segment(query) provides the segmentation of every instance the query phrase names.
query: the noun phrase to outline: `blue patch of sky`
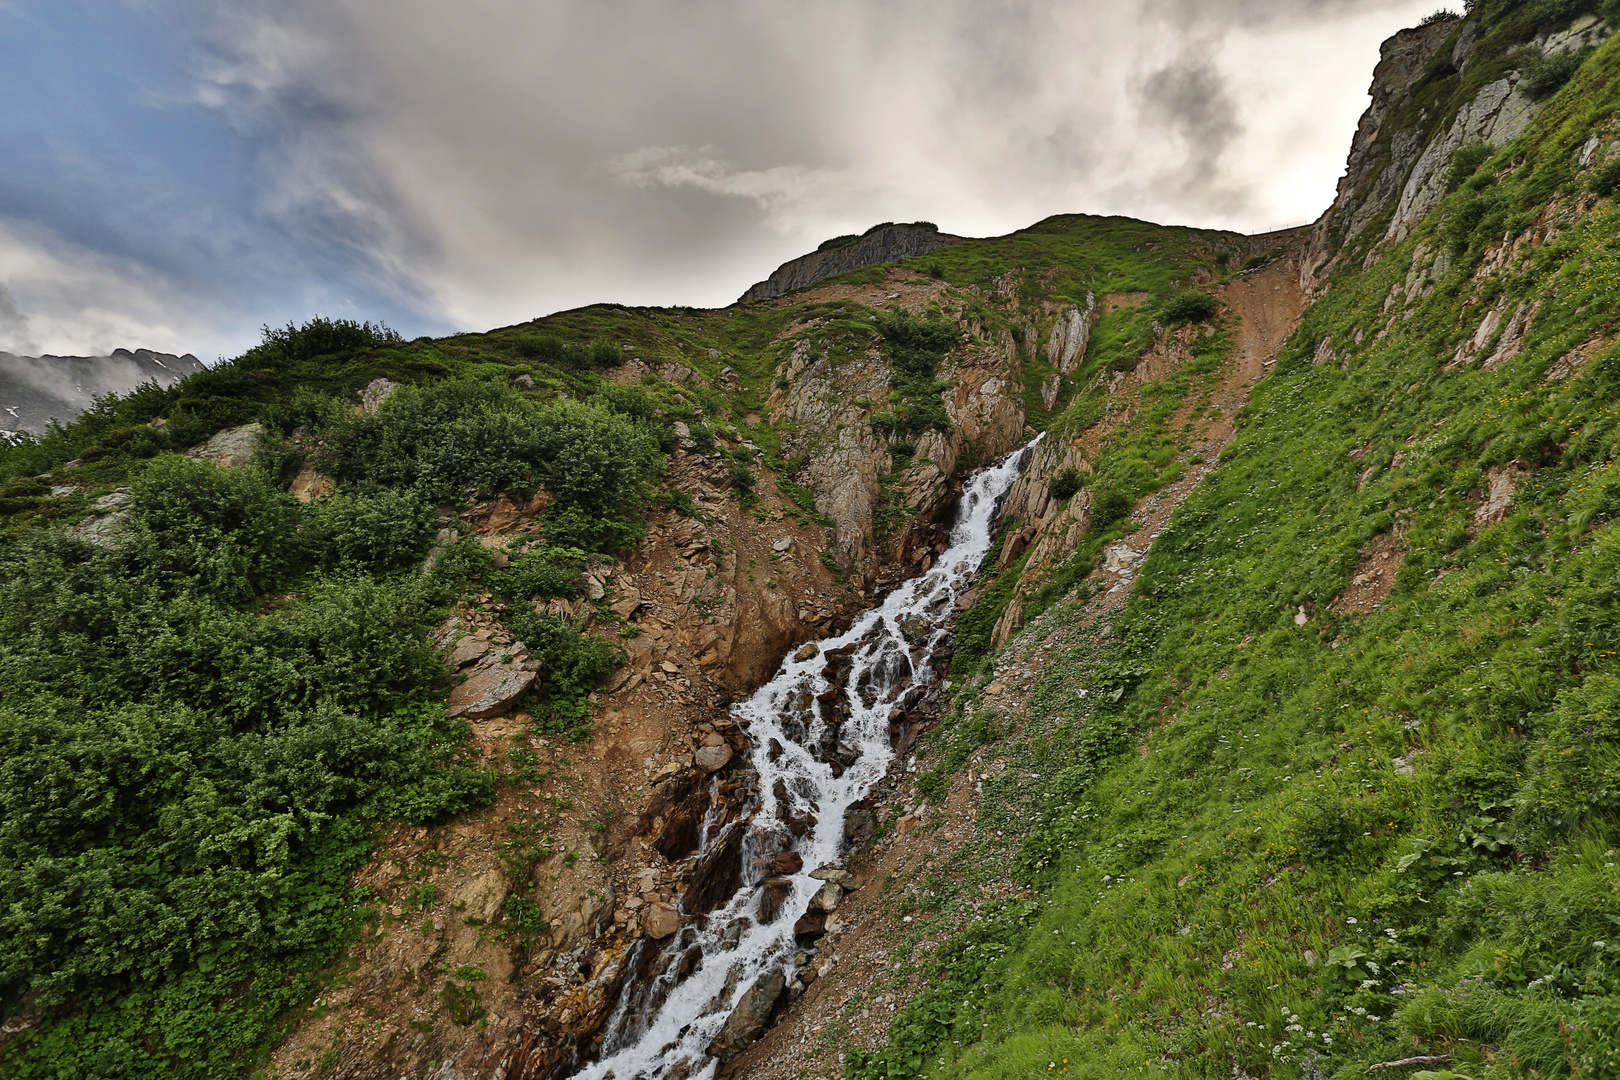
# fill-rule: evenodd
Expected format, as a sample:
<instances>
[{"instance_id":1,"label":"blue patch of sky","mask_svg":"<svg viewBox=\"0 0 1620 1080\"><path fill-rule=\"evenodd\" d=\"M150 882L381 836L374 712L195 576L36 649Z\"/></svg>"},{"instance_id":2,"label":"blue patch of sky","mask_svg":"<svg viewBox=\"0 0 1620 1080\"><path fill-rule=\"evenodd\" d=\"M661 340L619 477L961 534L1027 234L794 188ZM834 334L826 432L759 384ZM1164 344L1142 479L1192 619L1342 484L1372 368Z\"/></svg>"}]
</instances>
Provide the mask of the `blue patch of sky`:
<instances>
[{"instance_id":1,"label":"blue patch of sky","mask_svg":"<svg viewBox=\"0 0 1620 1080\"><path fill-rule=\"evenodd\" d=\"M221 112L195 102L193 91L198 45L158 9L102 0L0 0L0 176L0 215L35 226L71 244L142 266L178 295L216 311L216 321L241 323L243 344L255 337L257 324L302 319L314 314L385 320L408 335L444 328L371 284L363 252L310 242L264 211L260 199L267 187L256 174L267 165L261 137L233 129Z\"/></svg>"}]
</instances>

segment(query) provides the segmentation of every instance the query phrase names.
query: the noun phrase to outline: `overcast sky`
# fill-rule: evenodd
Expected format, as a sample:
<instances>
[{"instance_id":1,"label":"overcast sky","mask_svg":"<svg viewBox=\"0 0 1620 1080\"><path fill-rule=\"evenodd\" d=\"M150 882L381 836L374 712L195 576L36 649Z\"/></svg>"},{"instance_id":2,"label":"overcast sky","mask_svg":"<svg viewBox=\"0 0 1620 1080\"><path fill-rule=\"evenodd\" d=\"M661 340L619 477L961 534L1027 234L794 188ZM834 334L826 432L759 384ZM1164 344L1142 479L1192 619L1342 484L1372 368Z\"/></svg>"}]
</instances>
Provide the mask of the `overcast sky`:
<instances>
[{"instance_id":1,"label":"overcast sky","mask_svg":"<svg viewBox=\"0 0 1620 1080\"><path fill-rule=\"evenodd\" d=\"M196 353L209 363L256 341L259 326L321 315L383 320L408 335L495 327L586 303L725 305L787 258L879 221L928 219L959 235L1000 235L1059 212L1112 213L1253 232L1314 218L1330 201L1383 39L1437 6L1433 0L339 0L0 0L0 351L103 354L116 346Z\"/></svg>"}]
</instances>

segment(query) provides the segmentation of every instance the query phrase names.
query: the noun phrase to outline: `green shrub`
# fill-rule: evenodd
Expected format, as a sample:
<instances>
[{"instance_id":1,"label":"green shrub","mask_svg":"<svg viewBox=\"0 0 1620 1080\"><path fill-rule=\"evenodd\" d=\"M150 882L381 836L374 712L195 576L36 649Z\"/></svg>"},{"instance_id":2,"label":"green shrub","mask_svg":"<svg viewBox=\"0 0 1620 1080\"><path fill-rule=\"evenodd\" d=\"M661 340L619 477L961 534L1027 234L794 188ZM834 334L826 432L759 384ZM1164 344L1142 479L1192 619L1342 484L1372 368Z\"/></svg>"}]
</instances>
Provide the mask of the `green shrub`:
<instances>
[{"instance_id":1,"label":"green shrub","mask_svg":"<svg viewBox=\"0 0 1620 1080\"><path fill-rule=\"evenodd\" d=\"M440 668L425 635L438 616L423 588L359 578L306 580L294 601L276 609L239 608L253 587L219 578L234 563L244 575L292 564L293 556L268 550L285 506L253 474L179 459L158 461L136 493L143 543L134 551L111 551L48 532L0 550L0 971L0 998L10 1013L26 998L44 1012L40 1023L8 1047L8 1074L222 1076L268 1039L280 1016L312 992L301 974L351 937L357 923L347 881L371 849L367 820L435 820L488 800L489 779L453 763L454 748L469 732L427 693ZM198 554L208 542L228 552L211 558ZM145 545L164 545L162 563Z\"/></svg>"},{"instance_id":2,"label":"green shrub","mask_svg":"<svg viewBox=\"0 0 1620 1080\"><path fill-rule=\"evenodd\" d=\"M0 514L14 514L38 507L50 494L50 487L42 481L32 477L19 477L0 484Z\"/></svg>"},{"instance_id":3,"label":"green shrub","mask_svg":"<svg viewBox=\"0 0 1620 1080\"><path fill-rule=\"evenodd\" d=\"M1620 156L1616 156L1593 172L1588 182L1588 189L1601 197L1610 197L1620 186Z\"/></svg>"},{"instance_id":4,"label":"green shrub","mask_svg":"<svg viewBox=\"0 0 1620 1080\"><path fill-rule=\"evenodd\" d=\"M741 495L752 493L757 483L757 478L748 464L740 461L733 461L728 468L728 478L733 491Z\"/></svg>"},{"instance_id":5,"label":"green shrub","mask_svg":"<svg viewBox=\"0 0 1620 1080\"><path fill-rule=\"evenodd\" d=\"M413 489L427 503L455 503L472 490L491 492L536 479L558 498L548 518L548 534L555 545L593 550L622 545L636 534L636 517L664 463L656 436L623 413L569 400L533 406L507 386L472 380L453 380L427 387L401 389L378 416L358 419L338 441L333 468L339 476L355 484Z\"/></svg>"},{"instance_id":6,"label":"green shrub","mask_svg":"<svg viewBox=\"0 0 1620 1080\"><path fill-rule=\"evenodd\" d=\"M551 925L543 916L542 910L532 899L518 894L510 894L503 903L503 913L506 921L514 927L523 938L532 939L549 931Z\"/></svg>"},{"instance_id":7,"label":"green shrub","mask_svg":"<svg viewBox=\"0 0 1620 1080\"><path fill-rule=\"evenodd\" d=\"M131 487L130 531L138 560L181 587L194 588L230 604L243 604L287 580L298 569L303 557L295 538L301 513L300 504L261 474L251 469L225 470L209 462L168 455L154 462Z\"/></svg>"},{"instance_id":8,"label":"green shrub","mask_svg":"<svg viewBox=\"0 0 1620 1080\"><path fill-rule=\"evenodd\" d=\"M1533 100L1541 100L1551 96L1569 82L1591 54L1592 49L1571 50L1549 55L1533 45L1521 49L1515 56L1521 75L1517 89Z\"/></svg>"},{"instance_id":9,"label":"green shrub","mask_svg":"<svg viewBox=\"0 0 1620 1080\"><path fill-rule=\"evenodd\" d=\"M607 341L598 341L591 344L589 354L591 365L597 368L604 369L622 366L625 351L619 346Z\"/></svg>"},{"instance_id":10,"label":"green shrub","mask_svg":"<svg viewBox=\"0 0 1620 1080\"><path fill-rule=\"evenodd\" d=\"M651 493L651 483L662 471L664 462L656 438L645 428L621 414L589 405L566 400L538 409L533 440L535 466L540 480L564 507L576 507L595 518L629 520Z\"/></svg>"},{"instance_id":11,"label":"green shrub","mask_svg":"<svg viewBox=\"0 0 1620 1080\"><path fill-rule=\"evenodd\" d=\"M561 339L553 334L526 334L518 337L514 343L514 351L522 357L553 363L563 363L566 358L566 349Z\"/></svg>"},{"instance_id":12,"label":"green shrub","mask_svg":"<svg viewBox=\"0 0 1620 1080\"><path fill-rule=\"evenodd\" d=\"M1460 146L1453 151L1449 159L1445 176L1445 189L1448 193L1454 191L1477 172L1480 167L1493 155L1495 149L1490 143L1478 142Z\"/></svg>"},{"instance_id":13,"label":"green shrub","mask_svg":"<svg viewBox=\"0 0 1620 1080\"><path fill-rule=\"evenodd\" d=\"M331 470L338 479L357 485L413 489L429 504L460 503L470 490L494 491L520 482L532 469L537 457L534 412L510 386L464 378L424 387L403 387L377 415L357 419L336 437Z\"/></svg>"},{"instance_id":14,"label":"green shrub","mask_svg":"<svg viewBox=\"0 0 1620 1080\"><path fill-rule=\"evenodd\" d=\"M254 366L294 364L321 357L333 356L358 350L400 343L403 338L383 323L357 322L352 320L315 317L300 327L290 323L284 328L263 327L261 344L246 352L241 362Z\"/></svg>"},{"instance_id":15,"label":"green shrub","mask_svg":"<svg viewBox=\"0 0 1620 1080\"><path fill-rule=\"evenodd\" d=\"M951 325L936 319L919 319L902 310L882 316L877 327L889 345L889 355L894 371L892 384L901 397L902 407L886 424L877 417L872 420L874 432L920 434L926 431L949 431L950 419L941 395L950 385L934 381L936 367L956 343L958 334Z\"/></svg>"},{"instance_id":16,"label":"green shrub","mask_svg":"<svg viewBox=\"0 0 1620 1080\"><path fill-rule=\"evenodd\" d=\"M469 583L482 580L490 575L493 568L493 554L474 537L469 536L435 549L428 564L428 580L447 599L462 595Z\"/></svg>"},{"instance_id":17,"label":"green shrub","mask_svg":"<svg viewBox=\"0 0 1620 1080\"><path fill-rule=\"evenodd\" d=\"M512 562L509 567L486 575L486 581L490 588L514 601L525 601L537 598L560 598L577 596L580 591L582 571L588 554L576 548L548 547L522 556Z\"/></svg>"},{"instance_id":18,"label":"green shrub","mask_svg":"<svg viewBox=\"0 0 1620 1080\"><path fill-rule=\"evenodd\" d=\"M1113 525L1129 517L1131 510L1131 501L1121 492L1111 488L1097 490L1091 509L1089 528L1094 533L1104 532Z\"/></svg>"},{"instance_id":19,"label":"green shrub","mask_svg":"<svg viewBox=\"0 0 1620 1080\"><path fill-rule=\"evenodd\" d=\"M434 509L414 494L383 490L359 493L339 492L310 505L307 512L306 541L319 564L382 573L398 570L418 563L431 545L436 526Z\"/></svg>"},{"instance_id":20,"label":"green shrub","mask_svg":"<svg viewBox=\"0 0 1620 1080\"><path fill-rule=\"evenodd\" d=\"M543 726L572 740L588 738L590 715L589 696L603 676L622 665L625 655L604 639L582 634L566 620L548 613L523 612L510 615L506 623L514 635L528 647L530 654L540 662L541 675L540 698L547 718Z\"/></svg>"},{"instance_id":21,"label":"green shrub","mask_svg":"<svg viewBox=\"0 0 1620 1080\"><path fill-rule=\"evenodd\" d=\"M1204 321L1214 315L1218 308L1218 303L1212 295L1194 290L1190 290L1175 294L1164 301L1159 308L1159 317L1167 324L1175 324Z\"/></svg>"},{"instance_id":22,"label":"green shrub","mask_svg":"<svg viewBox=\"0 0 1620 1080\"><path fill-rule=\"evenodd\" d=\"M1073 466L1065 469L1051 480L1049 490L1051 497L1060 501L1065 501L1071 498L1085 486L1085 480L1081 473Z\"/></svg>"}]
</instances>

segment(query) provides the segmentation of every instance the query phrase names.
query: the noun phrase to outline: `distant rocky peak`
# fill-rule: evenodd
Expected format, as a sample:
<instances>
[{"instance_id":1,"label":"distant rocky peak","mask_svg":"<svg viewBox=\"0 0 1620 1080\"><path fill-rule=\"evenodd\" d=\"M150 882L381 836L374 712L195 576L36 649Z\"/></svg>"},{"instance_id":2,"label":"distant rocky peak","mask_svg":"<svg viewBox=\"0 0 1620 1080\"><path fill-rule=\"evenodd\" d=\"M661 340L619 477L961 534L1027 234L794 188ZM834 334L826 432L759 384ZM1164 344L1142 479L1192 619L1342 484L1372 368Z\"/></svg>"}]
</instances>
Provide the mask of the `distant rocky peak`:
<instances>
[{"instance_id":1,"label":"distant rocky peak","mask_svg":"<svg viewBox=\"0 0 1620 1080\"><path fill-rule=\"evenodd\" d=\"M92 405L95 397L112 393L127 393L143 383L154 382L165 388L206 369L200 360L193 354L178 355L143 349L133 350L120 348L104 356L22 356L0 351L0 431L43 434L53 418L66 424Z\"/></svg>"}]
</instances>

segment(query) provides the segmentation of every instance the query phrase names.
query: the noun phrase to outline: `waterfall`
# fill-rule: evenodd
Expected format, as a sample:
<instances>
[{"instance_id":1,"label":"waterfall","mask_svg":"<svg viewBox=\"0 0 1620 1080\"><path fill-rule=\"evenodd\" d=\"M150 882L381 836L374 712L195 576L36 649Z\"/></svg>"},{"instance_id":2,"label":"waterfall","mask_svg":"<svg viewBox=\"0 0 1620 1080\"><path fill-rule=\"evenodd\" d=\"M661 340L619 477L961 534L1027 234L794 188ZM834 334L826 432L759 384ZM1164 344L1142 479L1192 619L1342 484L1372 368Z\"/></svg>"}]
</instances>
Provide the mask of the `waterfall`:
<instances>
[{"instance_id":1,"label":"waterfall","mask_svg":"<svg viewBox=\"0 0 1620 1080\"><path fill-rule=\"evenodd\" d=\"M778 971L791 980L798 952L792 927L823 883L809 875L839 858L846 811L884 777L893 756L888 718L898 696L927 689L933 677L928 660L949 634L956 600L970 584L992 541L1001 502L1042 435L998 464L980 471L965 484L948 546L929 570L901 586L841 635L820 642L812 656L799 649L784 659L775 677L732 711L750 732L758 798L750 819L719 830L705 820L702 841L705 847L743 828L743 885L725 905L709 914L703 932L687 926L668 946L683 959L668 964L649 986L628 986L606 1028L603 1057L574 1074L584 1080L675 1080L712 1075L716 1062L706 1051L742 995L762 976ZM786 891L776 919L760 922L760 856L796 850L804 861L799 872L774 877L774 888Z\"/></svg>"}]
</instances>

